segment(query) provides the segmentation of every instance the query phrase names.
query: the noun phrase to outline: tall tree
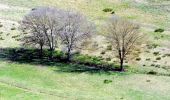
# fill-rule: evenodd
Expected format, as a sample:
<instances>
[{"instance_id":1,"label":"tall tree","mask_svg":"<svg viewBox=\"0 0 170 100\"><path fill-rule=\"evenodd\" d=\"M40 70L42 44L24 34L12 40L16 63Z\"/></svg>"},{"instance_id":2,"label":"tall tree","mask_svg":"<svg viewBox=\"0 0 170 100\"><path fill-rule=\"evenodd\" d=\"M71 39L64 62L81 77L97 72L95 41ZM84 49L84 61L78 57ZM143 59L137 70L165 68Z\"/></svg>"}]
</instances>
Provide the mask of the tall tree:
<instances>
[{"instance_id":1,"label":"tall tree","mask_svg":"<svg viewBox=\"0 0 170 100\"><path fill-rule=\"evenodd\" d=\"M46 7L40 7L33 10L29 13L29 14L25 16L21 23L21 27L29 33L30 33L29 36L27 36L24 38L26 43L40 44L41 51L42 53L42 49L43 45L45 45L49 47L50 53L50 57L52 60L53 52L57 45L58 33L62 26L62 24L60 20L61 16L63 12L62 10L54 8Z\"/></svg>"},{"instance_id":2,"label":"tall tree","mask_svg":"<svg viewBox=\"0 0 170 100\"><path fill-rule=\"evenodd\" d=\"M77 47L78 47L78 43L79 44L85 40L91 37L94 32L94 26L91 22L86 19L86 17L79 13L71 11L66 11L64 17L63 16L63 21L64 25L61 32L60 33L60 37L62 44L64 44L66 46L67 50L67 61L69 61L71 57L71 51Z\"/></svg>"},{"instance_id":3,"label":"tall tree","mask_svg":"<svg viewBox=\"0 0 170 100\"><path fill-rule=\"evenodd\" d=\"M131 53L138 44L138 43L140 40L142 36L139 31L139 26L131 22L124 19L120 18L116 16L114 16L110 18L104 26L104 29L105 35L107 39L110 43L114 49L114 51L115 51L117 55L116 56L120 61L120 71L123 71L124 70L123 66L124 62L125 59L128 54L130 55Z\"/></svg>"}]
</instances>

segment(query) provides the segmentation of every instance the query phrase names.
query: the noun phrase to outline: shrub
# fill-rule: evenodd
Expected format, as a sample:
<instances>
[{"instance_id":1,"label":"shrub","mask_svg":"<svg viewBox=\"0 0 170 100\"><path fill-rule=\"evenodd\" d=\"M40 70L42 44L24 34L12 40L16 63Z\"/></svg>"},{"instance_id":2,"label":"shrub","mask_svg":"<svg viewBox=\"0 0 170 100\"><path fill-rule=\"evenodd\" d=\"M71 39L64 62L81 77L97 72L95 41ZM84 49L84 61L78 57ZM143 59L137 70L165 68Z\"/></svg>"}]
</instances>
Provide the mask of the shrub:
<instances>
[{"instance_id":1,"label":"shrub","mask_svg":"<svg viewBox=\"0 0 170 100\"><path fill-rule=\"evenodd\" d=\"M113 10L110 8L106 8L102 10L105 12L111 12Z\"/></svg>"},{"instance_id":2,"label":"shrub","mask_svg":"<svg viewBox=\"0 0 170 100\"><path fill-rule=\"evenodd\" d=\"M3 27L3 26L4 25L0 24L0 28Z\"/></svg>"},{"instance_id":3,"label":"shrub","mask_svg":"<svg viewBox=\"0 0 170 100\"><path fill-rule=\"evenodd\" d=\"M157 57L156 60L161 60L161 57Z\"/></svg>"},{"instance_id":4,"label":"shrub","mask_svg":"<svg viewBox=\"0 0 170 100\"><path fill-rule=\"evenodd\" d=\"M160 32L160 33L164 32L164 29L158 28L160 29L155 29L154 33L155 32Z\"/></svg>"},{"instance_id":5,"label":"shrub","mask_svg":"<svg viewBox=\"0 0 170 100\"><path fill-rule=\"evenodd\" d=\"M112 80L107 80L107 79L103 81L105 84L108 84L112 82Z\"/></svg>"},{"instance_id":6,"label":"shrub","mask_svg":"<svg viewBox=\"0 0 170 100\"><path fill-rule=\"evenodd\" d=\"M152 59L148 58L147 57L146 61L150 61Z\"/></svg>"},{"instance_id":7,"label":"shrub","mask_svg":"<svg viewBox=\"0 0 170 100\"><path fill-rule=\"evenodd\" d=\"M75 62L89 66L93 66L98 68L101 69L113 69L114 64L112 63L108 63L104 61L99 57L94 57L86 55L76 55L73 57L73 61Z\"/></svg>"},{"instance_id":8,"label":"shrub","mask_svg":"<svg viewBox=\"0 0 170 100\"><path fill-rule=\"evenodd\" d=\"M170 54L165 54L165 56L170 57Z\"/></svg>"},{"instance_id":9,"label":"shrub","mask_svg":"<svg viewBox=\"0 0 170 100\"><path fill-rule=\"evenodd\" d=\"M142 59L140 58L136 58L136 61L140 61Z\"/></svg>"},{"instance_id":10,"label":"shrub","mask_svg":"<svg viewBox=\"0 0 170 100\"><path fill-rule=\"evenodd\" d=\"M154 52L152 53L156 56L160 54L159 52Z\"/></svg>"},{"instance_id":11,"label":"shrub","mask_svg":"<svg viewBox=\"0 0 170 100\"><path fill-rule=\"evenodd\" d=\"M104 51L102 51L101 54L103 55L107 52Z\"/></svg>"},{"instance_id":12,"label":"shrub","mask_svg":"<svg viewBox=\"0 0 170 100\"><path fill-rule=\"evenodd\" d=\"M3 34L3 32L0 32L0 34Z\"/></svg>"},{"instance_id":13,"label":"shrub","mask_svg":"<svg viewBox=\"0 0 170 100\"><path fill-rule=\"evenodd\" d=\"M151 64L151 66L155 66L155 64Z\"/></svg>"},{"instance_id":14,"label":"shrub","mask_svg":"<svg viewBox=\"0 0 170 100\"><path fill-rule=\"evenodd\" d=\"M16 38L20 36L21 35L14 35L16 36L12 36L12 38Z\"/></svg>"},{"instance_id":15,"label":"shrub","mask_svg":"<svg viewBox=\"0 0 170 100\"><path fill-rule=\"evenodd\" d=\"M12 30L16 30L16 28L14 27L12 28L10 29Z\"/></svg>"},{"instance_id":16,"label":"shrub","mask_svg":"<svg viewBox=\"0 0 170 100\"><path fill-rule=\"evenodd\" d=\"M156 75L158 73L152 70L150 71L146 74Z\"/></svg>"},{"instance_id":17,"label":"shrub","mask_svg":"<svg viewBox=\"0 0 170 100\"><path fill-rule=\"evenodd\" d=\"M1 36L0 39L0 40L4 40Z\"/></svg>"},{"instance_id":18,"label":"shrub","mask_svg":"<svg viewBox=\"0 0 170 100\"><path fill-rule=\"evenodd\" d=\"M115 11L112 11L111 14L115 14Z\"/></svg>"},{"instance_id":19,"label":"shrub","mask_svg":"<svg viewBox=\"0 0 170 100\"><path fill-rule=\"evenodd\" d=\"M147 47L149 49L153 49L158 47L159 45L154 43L152 44L148 44Z\"/></svg>"},{"instance_id":20,"label":"shrub","mask_svg":"<svg viewBox=\"0 0 170 100\"><path fill-rule=\"evenodd\" d=\"M107 50L112 50L112 46L110 45L108 45L107 48Z\"/></svg>"},{"instance_id":21,"label":"shrub","mask_svg":"<svg viewBox=\"0 0 170 100\"><path fill-rule=\"evenodd\" d=\"M160 68L160 65L158 64L156 65L155 66L155 67Z\"/></svg>"}]
</instances>

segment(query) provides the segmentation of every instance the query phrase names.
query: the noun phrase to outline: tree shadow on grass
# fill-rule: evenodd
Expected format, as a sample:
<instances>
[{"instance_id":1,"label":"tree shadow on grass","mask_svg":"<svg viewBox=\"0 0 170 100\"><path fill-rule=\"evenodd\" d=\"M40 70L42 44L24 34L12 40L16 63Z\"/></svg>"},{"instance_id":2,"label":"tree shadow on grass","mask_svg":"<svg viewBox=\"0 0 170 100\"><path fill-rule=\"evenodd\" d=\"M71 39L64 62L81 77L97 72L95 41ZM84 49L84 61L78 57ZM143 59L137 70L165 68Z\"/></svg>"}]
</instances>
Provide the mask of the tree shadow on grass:
<instances>
[{"instance_id":1,"label":"tree shadow on grass","mask_svg":"<svg viewBox=\"0 0 170 100\"><path fill-rule=\"evenodd\" d=\"M54 70L56 72L61 72L78 73L86 72L91 73L96 73L103 74L103 73L107 74L111 74L111 70L107 69L96 68L95 66L89 66L81 64L79 64L72 62L68 63L63 61L62 57L58 56L54 56L54 58L52 62L49 58L49 56L47 50L44 50L43 52L43 56L44 57L40 58L40 54L38 49L32 49L16 48L0 48L0 60L5 60L13 62L15 62L23 64L39 65L51 67L55 67ZM57 52L56 50L55 54Z\"/></svg>"}]
</instances>

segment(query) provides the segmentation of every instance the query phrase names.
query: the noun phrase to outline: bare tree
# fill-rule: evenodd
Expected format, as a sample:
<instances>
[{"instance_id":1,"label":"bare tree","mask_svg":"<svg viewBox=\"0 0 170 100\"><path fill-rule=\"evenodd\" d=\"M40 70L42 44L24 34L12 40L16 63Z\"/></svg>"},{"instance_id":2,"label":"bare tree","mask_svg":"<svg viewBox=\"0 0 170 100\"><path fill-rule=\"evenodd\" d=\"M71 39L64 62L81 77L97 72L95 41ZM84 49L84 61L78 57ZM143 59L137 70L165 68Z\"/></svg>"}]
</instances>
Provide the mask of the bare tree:
<instances>
[{"instance_id":1,"label":"bare tree","mask_svg":"<svg viewBox=\"0 0 170 100\"><path fill-rule=\"evenodd\" d=\"M132 50L134 50L134 49L137 45L142 36L139 32L139 26L133 23L126 20L120 18L116 16L114 16L110 18L107 23L104 27L104 29L105 35L107 39L113 47L114 49L114 51L116 51L118 55L115 56L118 57L120 61L120 71L123 71L124 70L123 66L124 62L125 59L128 54L130 55Z\"/></svg>"},{"instance_id":2,"label":"bare tree","mask_svg":"<svg viewBox=\"0 0 170 100\"><path fill-rule=\"evenodd\" d=\"M25 38L25 42L28 43L39 44L42 52L42 49L43 45L47 45L49 47L50 53L50 57L52 60L53 52L57 45L57 43L58 33L61 28L62 24L60 20L61 16L62 15L63 15L61 10L59 9L52 8L46 7L39 7L41 8L36 8L36 9L31 11L28 15L26 15L22 21L21 25L22 29L28 30L26 31L32 34L30 34L30 35Z\"/></svg>"},{"instance_id":3,"label":"bare tree","mask_svg":"<svg viewBox=\"0 0 170 100\"><path fill-rule=\"evenodd\" d=\"M66 11L64 16L63 21L64 25L61 32L60 33L60 37L62 44L64 44L66 46L67 50L67 61L70 61L71 53L72 50L78 47L78 43L79 44L83 41L91 37L91 36L94 31L94 27L91 22L86 19L86 17L85 17L79 13L71 11Z\"/></svg>"}]
</instances>

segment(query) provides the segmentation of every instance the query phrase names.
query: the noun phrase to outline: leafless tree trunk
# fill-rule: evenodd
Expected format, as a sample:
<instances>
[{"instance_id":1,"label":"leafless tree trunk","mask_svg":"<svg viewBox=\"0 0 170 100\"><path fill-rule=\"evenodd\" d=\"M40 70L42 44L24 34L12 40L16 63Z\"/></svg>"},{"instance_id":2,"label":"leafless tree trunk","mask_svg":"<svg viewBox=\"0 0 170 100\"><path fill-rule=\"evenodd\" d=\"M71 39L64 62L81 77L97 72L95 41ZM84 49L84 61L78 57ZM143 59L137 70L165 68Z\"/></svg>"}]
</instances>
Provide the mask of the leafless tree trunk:
<instances>
[{"instance_id":1,"label":"leafless tree trunk","mask_svg":"<svg viewBox=\"0 0 170 100\"><path fill-rule=\"evenodd\" d=\"M139 32L139 26L133 23L126 20L120 18L116 16L114 16L108 20L107 24L105 24L104 28L104 32L106 37L109 42L110 40L110 45L111 43L114 49L114 51L116 51L118 55L117 56L120 62L120 71L123 71L124 69L123 64L124 66L124 60L129 53L129 55L132 53L130 53L138 44L138 43L142 36Z\"/></svg>"},{"instance_id":2,"label":"leafless tree trunk","mask_svg":"<svg viewBox=\"0 0 170 100\"><path fill-rule=\"evenodd\" d=\"M64 16L63 21L64 25L60 33L60 37L62 44L64 44L67 48L67 61L70 61L71 55L72 50L76 48L82 41L86 40L86 39L91 37L92 33L94 33L94 27L91 22L87 20L84 16L79 13L70 11L66 11L65 15Z\"/></svg>"}]
</instances>

